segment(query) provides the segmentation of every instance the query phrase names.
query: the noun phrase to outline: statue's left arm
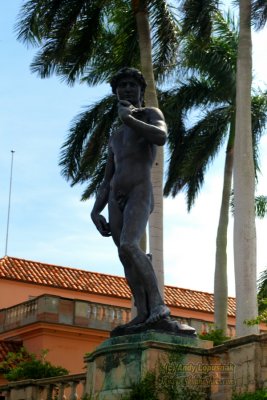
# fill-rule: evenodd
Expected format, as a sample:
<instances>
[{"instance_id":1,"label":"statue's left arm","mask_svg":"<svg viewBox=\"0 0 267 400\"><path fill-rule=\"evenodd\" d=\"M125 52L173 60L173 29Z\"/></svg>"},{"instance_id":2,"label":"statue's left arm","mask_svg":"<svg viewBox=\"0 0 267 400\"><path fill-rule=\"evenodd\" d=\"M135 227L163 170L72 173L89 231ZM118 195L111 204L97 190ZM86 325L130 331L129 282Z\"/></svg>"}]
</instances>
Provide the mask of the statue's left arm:
<instances>
[{"instance_id":1,"label":"statue's left arm","mask_svg":"<svg viewBox=\"0 0 267 400\"><path fill-rule=\"evenodd\" d=\"M144 137L149 143L161 146L165 144L167 136L167 128L164 117L161 111L157 108L147 108L147 112L149 113L148 123L135 118L135 113L138 113L138 109L130 105L130 103L126 101L120 101L119 108L119 115L122 121L140 135Z\"/></svg>"},{"instance_id":2,"label":"statue's left arm","mask_svg":"<svg viewBox=\"0 0 267 400\"><path fill-rule=\"evenodd\" d=\"M104 209L108 202L109 195L110 189L110 182L112 178L114 171L115 167L114 162L114 156L109 142L108 152L108 156L106 165L105 170L104 178L97 193L95 202L91 213L91 217L96 227L102 236L107 236L105 237L111 236L110 227L104 216L99 213Z\"/></svg>"}]
</instances>

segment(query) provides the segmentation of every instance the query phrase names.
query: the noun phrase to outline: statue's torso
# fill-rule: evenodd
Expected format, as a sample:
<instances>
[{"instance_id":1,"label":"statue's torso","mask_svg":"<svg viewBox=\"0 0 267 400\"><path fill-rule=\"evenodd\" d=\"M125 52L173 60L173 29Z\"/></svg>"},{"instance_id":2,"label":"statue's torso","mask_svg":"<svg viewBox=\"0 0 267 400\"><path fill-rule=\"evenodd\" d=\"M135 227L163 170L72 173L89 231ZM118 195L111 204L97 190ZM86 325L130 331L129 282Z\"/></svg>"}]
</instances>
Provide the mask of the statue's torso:
<instances>
[{"instance_id":1,"label":"statue's torso","mask_svg":"<svg viewBox=\"0 0 267 400\"><path fill-rule=\"evenodd\" d=\"M111 189L115 192L119 190L126 194L135 186L140 184L143 185L147 185L151 186L150 180L151 170L156 152L156 146L148 142L140 135L132 129L125 125L122 125L118 130L111 138L110 144L114 157L115 171L111 183ZM140 119L148 123L149 115L149 110L145 109Z\"/></svg>"}]
</instances>

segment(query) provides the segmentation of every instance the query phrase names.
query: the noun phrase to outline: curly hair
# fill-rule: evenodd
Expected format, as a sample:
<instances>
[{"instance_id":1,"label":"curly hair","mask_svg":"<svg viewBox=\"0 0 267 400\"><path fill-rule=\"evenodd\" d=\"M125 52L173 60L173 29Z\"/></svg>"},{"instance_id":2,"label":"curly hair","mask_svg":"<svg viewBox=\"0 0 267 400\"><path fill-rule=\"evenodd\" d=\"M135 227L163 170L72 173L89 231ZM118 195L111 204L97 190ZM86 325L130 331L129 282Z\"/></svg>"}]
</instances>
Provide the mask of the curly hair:
<instances>
[{"instance_id":1,"label":"curly hair","mask_svg":"<svg viewBox=\"0 0 267 400\"><path fill-rule=\"evenodd\" d=\"M142 95L144 94L147 84L144 77L140 71L134 68L126 67L121 69L114 75L110 81L110 84L112 89L112 93L116 95L116 90L119 82L122 78L126 77L130 77L133 78L140 84L141 88Z\"/></svg>"}]
</instances>

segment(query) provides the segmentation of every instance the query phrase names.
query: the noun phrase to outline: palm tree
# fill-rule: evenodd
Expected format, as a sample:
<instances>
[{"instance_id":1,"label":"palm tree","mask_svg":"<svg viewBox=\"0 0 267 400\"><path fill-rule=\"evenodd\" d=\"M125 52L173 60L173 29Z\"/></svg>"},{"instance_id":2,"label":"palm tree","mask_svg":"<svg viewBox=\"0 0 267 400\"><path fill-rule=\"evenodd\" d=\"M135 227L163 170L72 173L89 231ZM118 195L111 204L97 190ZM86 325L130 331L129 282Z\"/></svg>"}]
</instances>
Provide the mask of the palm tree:
<instances>
[{"instance_id":1,"label":"palm tree","mask_svg":"<svg viewBox=\"0 0 267 400\"><path fill-rule=\"evenodd\" d=\"M252 153L251 130L251 107L250 103L251 75L251 15L256 29L260 29L266 24L267 16L267 4L265 0L247 0L239 2L240 16L240 30L238 50L237 77L237 94L236 101L237 105L236 122L236 140L234 154L235 152L234 183L235 193L239 193L235 198L236 204L239 203L240 207L235 219L234 247L235 249L235 262L237 309L237 335L258 331L256 327L249 327L244 324L244 319L251 319L256 314L255 273L256 275L255 254L256 245L254 211L254 186L255 184L253 174L254 169ZM196 14L195 0L186 0L188 19L196 31L203 34L203 24L199 23L211 12L213 8L218 6L218 2L214 1L205 2L204 13ZM206 25L209 30L209 24ZM202 25L202 29L198 28Z\"/></svg>"},{"instance_id":2,"label":"palm tree","mask_svg":"<svg viewBox=\"0 0 267 400\"><path fill-rule=\"evenodd\" d=\"M192 36L186 50L186 62L191 70L188 78L176 93L176 104L181 104L181 124L174 123L173 128L169 135L171 147L171 152L168 173L164 191L165 195L170 194L174 197L182 189L186 191L188 212L193 205L196 197L204 182L204 178L207 167L211 163L228 136L228 141L226 153L224 179L222 199L216 242L216 252L214 286L215 312L215 324L217 328L226 332L227 320L227 258L226 254L229 205L229 198L231 191L233 155L234 120L235 70L237 39L236 31L229 28L229 20L226 24L223 20L217 19L217 31L220 35L211 37L209 45L201 46ZM194 107L205 109L201 119L192 126L186 129L184 122Z\"/></svg>"},{"instance_id":3,"label":"palm tree","mask_svg":"<svg viewBox=\"0 0 267 400\"><path fill-rule=\"evenodd\" d=\"M28 0L22 7L17 27L19 39L40 47L39 51L31 64L32 71L36 72L42 77L48 77L53 73L63 77L70 85L79 80L84 81L92 85L108 80L119 68L129 65L140 67L148 83L146 99L147 106L157 106L157 98L154 80L154 76L164 78L175 59L178 42L178 31L175 19L164 0L151 1L147 0L107 0L101 3L97 1L41 0ZM70 136L64 146L63 156L61 162L65 176L74 184L85 179L80 175L87 168L87 178L92 172L92 179L85 196L90 195L97 185L96 181L97 171L103 173L104 160L102 156L98 164L92 153L91 147L100 149L101 145L93 145L91 140L89 146L84 146L88 139L88 135L83 130L83 123L88 126L88 120L94 120L90 109L89 115L83 114L80 118L78 137L74 137L76 131L72 127ZM154 186L155 208L150 223L150 249L153 255L153 265L159 281L159 286L163 293L163 219L162 194L163 152L159 152L153 169L152 180ZM107 118L114 117L114 109L109 98L110 107L105 119L107 125ZM86 167L84 161L91 157L97 169ZM99 135L104 140L102 147L106 148L106 135ZM104 126L101 122L96 131L99 134L99 129ZM103 110L104 101L98 108ZM151 45L151 37L153 33L153 41ZM92 136L96 140L96 132ZM109 133L114 126L109 127ZM140 56L137 55L140 48Z\"/></svg>"},{"instance_id":4,"label":"palm tree","mask_svg":"<svg viewBox=\"0 0 267 400\"><path fill-rule=\"evenodd\" d=\"M194 36L190 36L185 46L184 53L184 61L188 75L178 89L162 94L163 109L165 113L169 127L170 159L166 183L164 191L165 195L175 196L182 189L186 190L188 210L190 210L203 183L206 170L220 149L223 143L227 140L222 198L216 243L216 253L214 287L215 309L215 324L217 328L226 331L227 323L227 232L229 213L229 203L232 184L233 162L233 151L235 132L235 90L236 68L237 44L238 34L233 22L229 18L225 21L218 12L214 15L213 32L209 42L196 41ZM265 93L255 93L252 99L254 148L255 152L254 156L257 169L257 144L266 122L267 98ZM185 126L187 117L195 107L205 109L200 119L190 127ZM176 118L171 117L176 114Z\"/></svg>"},{"instance_id":5,"label":"palm tree","mask_svg":"<svg viewBox=\"0 0 267 400\"><path fill-rule=\"evenodd\" d=\"M149 237L150 251L152 255L153 265L157 278L161 294L164 295L164 277L163 242L163 169L164 159L162 146L157 151L157 155L152 170L151 177L154 195L154 209L149 220ZM141 69L148 85L146 90L145 99L147 105L151 107L158 107L158 102L153 71L152 46L150 35L151 30L150 28L148 14L148 5L146 1L133 1L132 0L133 10L136 17L136 22L139 41Z\"/></svg>"},{"instance_id":6,"label":"palm tree","mask_svg":"<svg viewBox=\"0 0 267 400\"><path fill-rule=\"evenodd\" d=\"M254 170L251 119L251 97L252 63L251 18L251 0L244 0L239 3L240 22L238 52L237 69L236 117L236 134L234 152L235 152L234 165L234 202L235 208L234 231L234 253L236 288L236 332L237 336L243 336L252 333L258 333L258 325L249 326L243 322L246 320L254 319L258 316L257 303L256 266L256 239L255 216L254 200L255 194L255 172Z\"/></svg>"}]
</instances>

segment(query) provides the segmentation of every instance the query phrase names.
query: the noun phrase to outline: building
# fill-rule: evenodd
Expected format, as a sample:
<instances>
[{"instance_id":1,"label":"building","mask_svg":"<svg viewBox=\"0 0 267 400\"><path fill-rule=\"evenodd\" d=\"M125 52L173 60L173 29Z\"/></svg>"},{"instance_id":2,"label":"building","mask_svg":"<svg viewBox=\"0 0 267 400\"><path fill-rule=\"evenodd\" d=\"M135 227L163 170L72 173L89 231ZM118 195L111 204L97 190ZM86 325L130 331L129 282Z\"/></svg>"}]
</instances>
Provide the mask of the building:
<instances>
[{"instance_id":1,"label":"building","mask_svg":"<svg viewBox=\"0 0 267 400\"><path fill-rule=\"evenodd\" d=\"M131 305L131 293L124 277L116 276L67 267L53 265L6 256L0 260L0 347L0 355L23 344L28 351L38 354L44 349L50 350L47 357L53 364L63 366L73 373L79 373L83 371L83 360L84 354L90 352L99 344L109 336L109 332L117 325L129 321ZM214 304L213 295L208 293L165 285L165 301L171 311L173 317L192 326L199 332L207 331L213 322ZM235 316L235 299L230 297L228 301L228 336L234 336Z\"/></svg>"}]
</instances>

